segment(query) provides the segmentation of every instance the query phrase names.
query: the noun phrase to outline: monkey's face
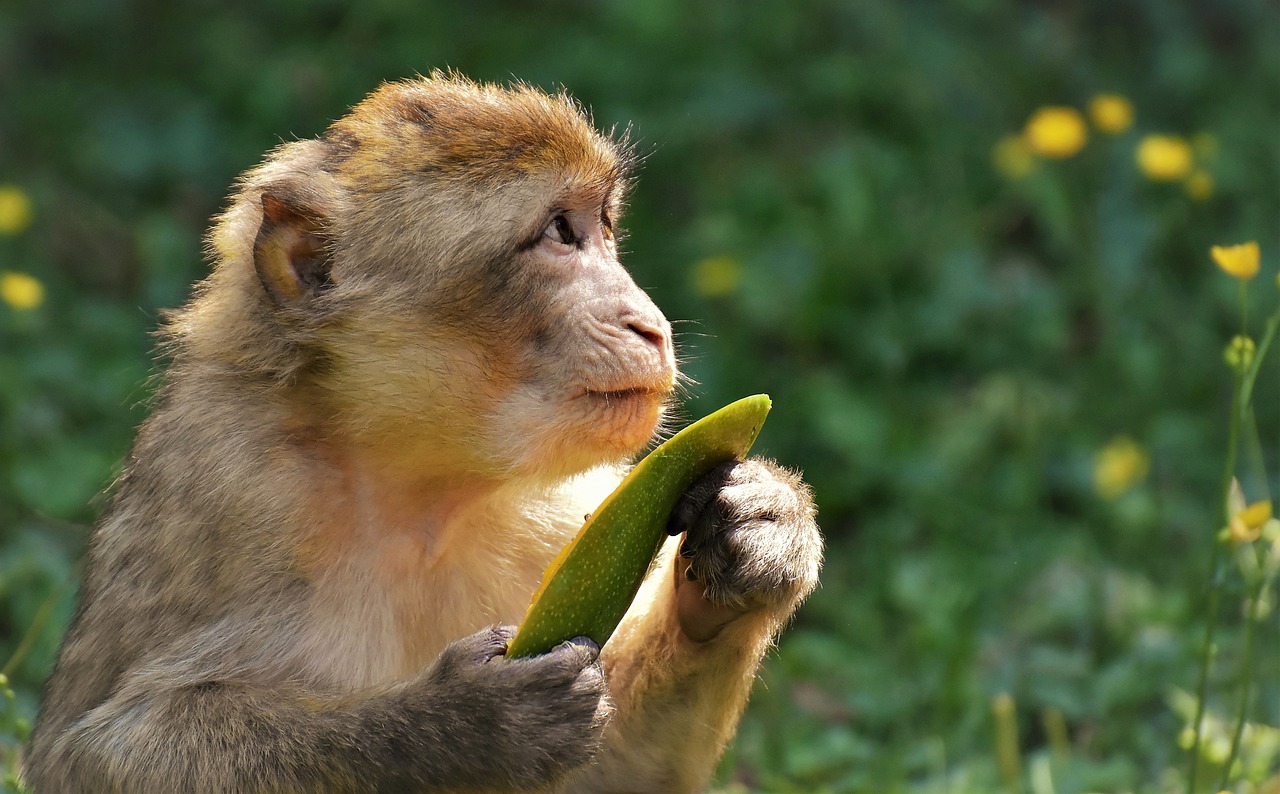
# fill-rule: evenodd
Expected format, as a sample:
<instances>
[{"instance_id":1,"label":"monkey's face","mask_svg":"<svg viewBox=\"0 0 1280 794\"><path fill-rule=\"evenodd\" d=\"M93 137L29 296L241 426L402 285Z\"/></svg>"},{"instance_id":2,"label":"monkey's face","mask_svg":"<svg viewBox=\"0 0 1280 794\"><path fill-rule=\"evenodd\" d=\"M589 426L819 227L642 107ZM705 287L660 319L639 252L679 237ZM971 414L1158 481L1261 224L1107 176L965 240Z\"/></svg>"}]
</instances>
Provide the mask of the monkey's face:
<instances>
[{"instance_id":1,"label":"monkey's face","mask_svg":"<svg viewBox=\"0 0 1280 794\"><path fill-rule=\"evenodd\" d=\"M627 172L625 148L598 134L572 101L525 88L504 92L455 80L429 80L386 86L333 126L324 139L288 145L262 168L245 192L258 206L241 203L227 216L214 240L233 239L236 223L259 221L252 254L266 297L286 323L300 312L307 318L305 344L314 350L311 382L321 422L383 460L413 471L467 472L484 476L539 475L554 478L635 453L651 438L676 378L670 324L619 262L615 234Z\"/></svg>"},{"instance_id":2,"label":"monkey's face","mask_svg":"<svg viewBox=\"0 0 1280 794\"><path fill-rule=\"evenodd\" d=\"M490 341L520 377L495 402L487 442L494 451L504 448L513 466L541 471L572 471L637 452L651 438L674 383L676 373L670 324L650 298L638 287L619 261L615 233L617 202L592 191L566 195L530 216L533 220L509 264L515 274L507 286L510 296L519 296L524 309L497 298L490 306L500 307L506 318L494 318L506 331Z\"/></svg>"},{"instance_id":3,"label":"monkey's face","mask_svg":"<svg viewBox=\"0 0 1280 794\"><path fill-rule=\"evenodd\" d=\"M393 204L406 214L389 219L375 200L355 211L347 237L366 241L359 250L339 250L332 274L341 319L325 330L325 392L343 427L383 455L403 456L404 466L425 472L435 463L485 476L533 475L559 477L636 453L651 439L677 376L669 322L620 263L615 236L620 187L609 180L584 183L559 171L516 180L483 196L424 191L417 202L401 198Z\"/></svg>"}]
</instances>

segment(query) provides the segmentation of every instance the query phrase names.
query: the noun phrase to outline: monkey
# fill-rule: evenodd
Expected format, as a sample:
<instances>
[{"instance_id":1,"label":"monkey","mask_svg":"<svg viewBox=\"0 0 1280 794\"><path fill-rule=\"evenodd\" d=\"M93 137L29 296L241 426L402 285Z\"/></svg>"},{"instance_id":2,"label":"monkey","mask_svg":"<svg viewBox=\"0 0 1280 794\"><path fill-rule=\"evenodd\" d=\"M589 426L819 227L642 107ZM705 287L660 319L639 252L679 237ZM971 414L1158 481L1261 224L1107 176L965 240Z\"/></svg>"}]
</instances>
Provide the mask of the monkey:
<instances>
[{"instance_id":1,"label":"monkey","mask_svg":"<svg viewBox=\"0 0 1280 794\"><path fill-rule=\"evenodd\" d=\"M817 581L824 551L811 492L797 473L758 457L719 466L680 497L658 556L621 624L603 648L580 636L532 659L506 658L505 649L545 568L665 423L676 392L677 370L671 324L620 263L618 223L638 159L626 135L600 132L577 100L520 83L500 86L435 72L380 87L315 138L282 143L239 179L207 238L210 272L182 308L164 315L158 337L165 365L153 402L90 541L83 583L23 759L23 779L37 792L696 791L705 787L736 728L761 659Z\"/></svg>"}]
</instances>

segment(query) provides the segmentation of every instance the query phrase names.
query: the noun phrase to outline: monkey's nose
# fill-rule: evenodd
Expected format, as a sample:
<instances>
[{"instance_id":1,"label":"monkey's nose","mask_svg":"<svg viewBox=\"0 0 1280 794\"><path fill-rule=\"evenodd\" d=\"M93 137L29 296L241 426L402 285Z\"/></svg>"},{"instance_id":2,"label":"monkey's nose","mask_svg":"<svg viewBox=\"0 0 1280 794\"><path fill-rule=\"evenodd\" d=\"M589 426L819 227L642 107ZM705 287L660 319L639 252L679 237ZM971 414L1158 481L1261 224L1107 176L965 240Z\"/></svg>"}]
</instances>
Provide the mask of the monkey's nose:
<instances>
[{"instance_id":1,"label":"monkey's nose","mask_svg":"<svg viewBox=\"0 0 1280 794\"><path fill-rule=\"evenodd\" d=\"M661 351L665 352L669 344L670 336L670 327L665 318L658 322L642 319L631 318L627 320L625 324L628 329Z\"/></svg>"},{"instance_id":2,"label":"monkey's nose","mask_svg":"<svg viewBox=\"0 0 1280 794\"><path fill-rule=\"evenodd\" d=\"M671 325L655 305L653 311L630 311L624 312L620 319L622 326L642 339L657 351L664 361L673 355L673 351L671 339Z\"/></svg>"}]
</instances>

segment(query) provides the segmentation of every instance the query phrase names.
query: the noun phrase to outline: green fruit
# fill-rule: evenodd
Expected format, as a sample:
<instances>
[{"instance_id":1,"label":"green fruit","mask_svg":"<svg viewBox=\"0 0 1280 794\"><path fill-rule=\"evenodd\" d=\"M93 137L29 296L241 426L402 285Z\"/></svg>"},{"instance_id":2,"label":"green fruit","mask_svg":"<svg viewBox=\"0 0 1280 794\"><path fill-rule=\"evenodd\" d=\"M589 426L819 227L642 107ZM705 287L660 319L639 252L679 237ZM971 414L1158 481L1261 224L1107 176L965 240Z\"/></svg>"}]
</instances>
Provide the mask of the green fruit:
<instances>
[{"instance_id":1,"label":"green fruit","mask_svg":"<svg viewBox=\"0 0 1280 794\"><path fill-rule=\"evenodd\" d=\"M698 479L720 463L745 457L759 432L772 405L768 395L754 395L735 402L684 428L641 460L592 515L573 540L548 567L517 634L507 647L509 658L538 655L573 637L586 636L603 646L618 625L635 596L663 540L668 519L679 497Z\"/></svg>"}]
</instances>

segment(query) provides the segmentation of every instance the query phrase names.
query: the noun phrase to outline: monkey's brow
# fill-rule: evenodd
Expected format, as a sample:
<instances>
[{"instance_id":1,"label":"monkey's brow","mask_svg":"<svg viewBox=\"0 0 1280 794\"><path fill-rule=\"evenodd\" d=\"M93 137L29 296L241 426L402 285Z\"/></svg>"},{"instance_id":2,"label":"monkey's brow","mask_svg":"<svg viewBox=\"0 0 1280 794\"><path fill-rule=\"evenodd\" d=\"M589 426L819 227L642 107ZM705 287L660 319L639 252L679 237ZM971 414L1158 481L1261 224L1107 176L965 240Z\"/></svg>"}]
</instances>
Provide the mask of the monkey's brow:
<instances>
[{"instance_id":1,"label":"monkey's brow","mask_svg":"<svg viewBox=\"0 0 1280 794\"><path fill-rule=\"evenodd\" d=\"M593 181L568 185L556 195L551 203L562 209L596 207L619 214L626 193L627 181L620 177L612 175Z\"/></svg>"},{"instance_id":2,"label":"monkey's brow","mask_svg":"<svg viewBox=\"0 0 1280 794\"><path fill-rule=\"evenodd\" d=\"M608 208L620 205L623 192L620 185L613 179L606 183L589 182L585 183L572 183L555 192L542 207L544 214L577 210L581 211L590 208Z\"/></svg>"}]
</instances>

